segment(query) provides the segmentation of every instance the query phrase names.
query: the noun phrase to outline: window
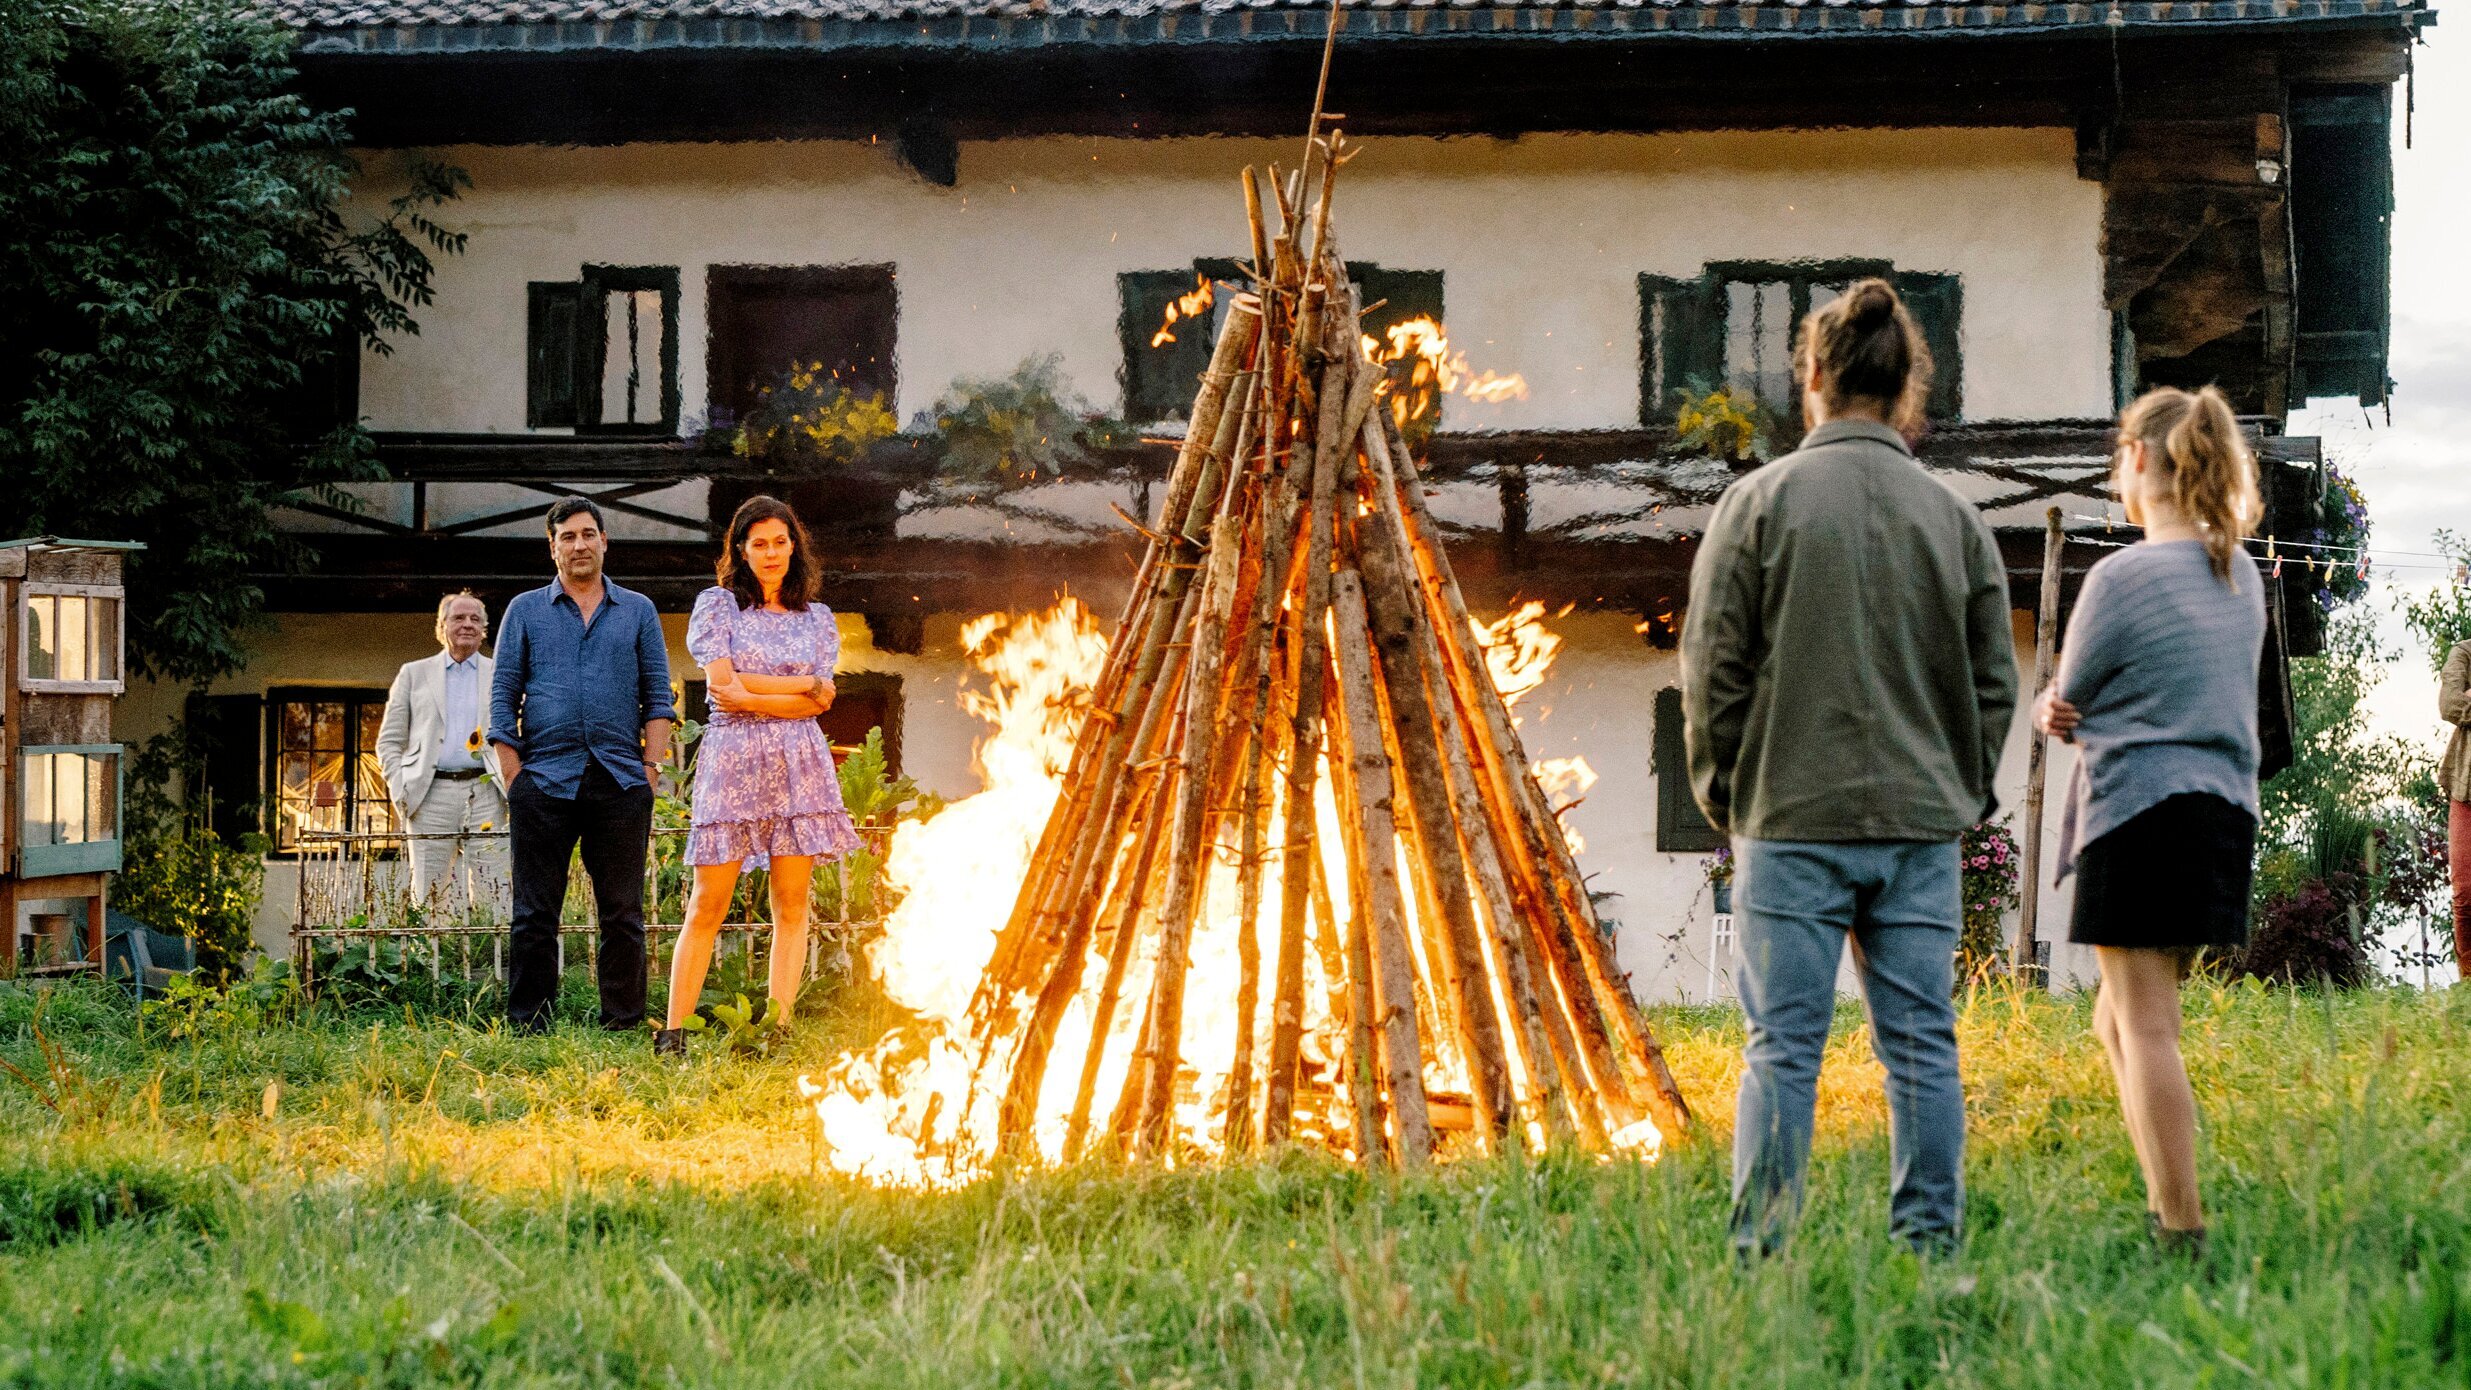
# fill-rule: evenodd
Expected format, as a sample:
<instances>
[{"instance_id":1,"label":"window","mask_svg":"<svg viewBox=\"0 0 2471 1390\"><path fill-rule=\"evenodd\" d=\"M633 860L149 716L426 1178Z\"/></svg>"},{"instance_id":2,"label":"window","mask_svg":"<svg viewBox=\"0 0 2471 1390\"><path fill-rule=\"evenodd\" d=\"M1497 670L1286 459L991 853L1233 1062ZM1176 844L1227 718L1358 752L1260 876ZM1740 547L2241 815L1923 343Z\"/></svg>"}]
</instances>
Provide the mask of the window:
<instances>
[{"instance_id":1,"label":"window","mask_svg":"<svg viewBox=\"0 0 2471 1390\"><path fill-rule=\"evenodd\" d=\"M120 867L120 745L29 746L20 753L20 869L26 876L116 870Z\"/></svg>"},{"instance_id":2,"label":"window","mask_svg":"<svg viewBox=\"0 0 2471 1390\"><path fill-rule=\"evenodd\" d=\"M29 584L25 586L21 600L21 688L29 691L59 693L119 693L123 688L122 589L115 587Z\"/></svg>"},{"instance_id":3,"label":"window","mask_svg":"<svg viewBox=\"0 0 2471 1390\"><path fill-rule=\"evenodd\" d=\"M897 276L893 264L820 267L714 265L707 271L707 386L711 419L718 425L743 420L769 389L795 366L809 366L857 396L880 394L888 404L896 399Z\"/></svg>"},{"instance_id":4,"label":"window","mask_svg":"<svg viewBox=\"0 0 2471 1390\"><path fill-rule=\"evenodd\" d=\"M586 266L576 282L534 282L527 287L527 424L534 428L569 426L584 434L674 436L680 424L677 333L680 276L677 268Z\"/></svg>"},{"instance_id":5,"label":"window","mask_svg":"<svg viewBox=\"0 0 2471 1390\"><path fill-rule=\"evenodd\" d=\"M375 751L385 703L383 690L278 689L268 695L267 779L274 846L279 853L303 849L307 832L383 835L397 833L400 828Z\"/></svg>"},{"instance_id":6,"label":"window","mask_svg":"<svg viewBox=\"0 0 2471 1390\"><path fill-rule=\"evenodd\" d=\"M1708 852L1723 847L1727 841L1701 814L1690 789L1683 735L1684 726L1679 687L1668 687L1656 692L1653 713L1653 768L1657 784L1656 849L1665 852Z\"/></svg>"},{"instance_id":7,"label":"window","mask_svg":"<svg viewBox=\"0 0 2471 1390\"><path fill-rule=\"evenodd\" d=\"M227 844L238 846L248 837L262 832L265 718L263 697L253 694L212 695L192 693L186 707L186 735L193 756L186 770L187 807L204 813L211 830Z\"/></svg>"},{"instance_id":8,"label":"window","mask_svg":"<svg viewBox=\"0 0 2471 1390\"><path fill-rule=\"evenodd\" d=\"M1239 261L1203 258L1187 269L1128 272L1119 275L1120 332L1123 348L1124 415L1135 424L1185 420L1207 366L1231 296L1246 291L1250 282ZM1349 262L1348 271L1363 304L1375 307L1362 319L1364 332L1380 340L1391 326L1422 316L1443 324L1443 272L1390 269L1369 262Z\"/></svg>"},{"instance_id":9,"label":"window","mask_svg":"<svg viewBox=\"0 0 2471 1390\"><path fill-rule=\"evenodd\" d=\"M1679 399L1724 387L1757 403L1769 417L1799 432L1800 401L1792 369L1792 347L1799 323L1813 309L1832 301L1856 280L1876 275L1892 280L1914 316L1933 357L1935 369L1927 410L1933 420L1952 421L1961 416L1961 283L1957 275L1899 271L1881 260L1792 263L1722 262L1709 264L1696 279L1640 276L1642 422L1651 425L1669 423Z\"/></svg>"}]
</instances>

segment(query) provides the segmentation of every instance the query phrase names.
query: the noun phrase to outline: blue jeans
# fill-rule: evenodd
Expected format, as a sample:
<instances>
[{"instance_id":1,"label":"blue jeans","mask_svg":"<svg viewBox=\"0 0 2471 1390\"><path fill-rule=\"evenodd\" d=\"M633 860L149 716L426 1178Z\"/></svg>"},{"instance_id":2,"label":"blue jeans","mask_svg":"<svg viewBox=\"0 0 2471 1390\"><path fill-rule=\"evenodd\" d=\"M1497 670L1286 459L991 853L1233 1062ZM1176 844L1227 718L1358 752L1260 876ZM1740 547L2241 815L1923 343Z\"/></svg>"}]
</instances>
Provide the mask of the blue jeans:
<instances>
[{"instance_id":1,"label":"blue jeans","mask_svg":"<svg viewBox=\"0 0 2471 1390\"><path fill-rule=\"evenodd\" d=\"M1876 1054L1887 1071L1892 1143L1891 1233L1915 1249L1946 1249L1957 1241L1962 1207L1963 1102L1954 1032L1953 961L1961 921L1960 856L1955 842L1827 843L1745 840L1736 841L1737 985L1749 1028L1735 1137L1732 1242L1744 1254L1769 1254L1782 1247L1799 1215L1812 1136L1817 1081L1836 1001L1835 978L1850 935Z\"/></svg>"}]
</instances>

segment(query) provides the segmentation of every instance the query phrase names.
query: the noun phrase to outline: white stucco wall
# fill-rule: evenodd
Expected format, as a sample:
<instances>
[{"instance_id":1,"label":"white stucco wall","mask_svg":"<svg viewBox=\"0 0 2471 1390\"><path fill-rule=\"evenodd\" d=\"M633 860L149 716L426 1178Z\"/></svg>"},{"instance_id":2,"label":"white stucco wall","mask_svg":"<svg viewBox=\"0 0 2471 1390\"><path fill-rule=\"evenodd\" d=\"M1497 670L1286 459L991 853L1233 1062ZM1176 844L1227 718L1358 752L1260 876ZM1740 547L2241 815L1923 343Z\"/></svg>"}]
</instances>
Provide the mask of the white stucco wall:
<instances>
[{"instance_id":1,"label":"white stucco wall","mask_svg":"<svg viewBox=\"0 0 2471 1390\"><path fill-rule=\"evenodd\" d=\"M2070 131L1949 129L1372 139L1344 178L1338 220L1348 258L1444 273L1448 330L1476 368L1524 375L1528 399L1451 405L1451 428L1604 429L1638 424L1638 274L1695 275L1709 260L1871 257L1962 277L1965 413L1976 420L2101 416L2110 410L2110 333L2100 294L2100 187L2076 177ZM379 430L523 431L526 281L574 279L584 262L681 268L680 377L687 416L704 413L705 269L714 263L897 265L899 413L906 421L960 376L1003 375L1028 356L1060 352L1067 377L1098 406L1119 404L1118 273L1240 254L1249 241L1236 176L1244 164L1295 159L1291 141L1043 139L963 144L957 188L932 188L896 165L887 149L857 143L451 148L434 153L469 170L475 186L442 220L472 234L468 254L439 262L436 305L421 312L422 333L365 362L362 407ZM375 156L362 195L373 202L396 192L386 159Z\"/></svg>"}]
</instances>

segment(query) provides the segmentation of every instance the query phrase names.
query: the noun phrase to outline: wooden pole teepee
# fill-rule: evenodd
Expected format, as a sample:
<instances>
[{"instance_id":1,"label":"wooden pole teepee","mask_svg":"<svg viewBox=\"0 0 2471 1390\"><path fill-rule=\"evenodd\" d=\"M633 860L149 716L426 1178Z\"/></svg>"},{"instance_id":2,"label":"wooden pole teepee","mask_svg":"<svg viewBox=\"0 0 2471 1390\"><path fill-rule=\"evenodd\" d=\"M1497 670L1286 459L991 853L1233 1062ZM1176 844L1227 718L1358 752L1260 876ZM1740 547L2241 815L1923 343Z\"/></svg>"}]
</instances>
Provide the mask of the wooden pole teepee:
<instances>
[{"instance_id":1,"label":"wooden pole teepee","mask_svg":"<svg viewBox=\"0 0 2471 1390\"><path fill-rule=\"evenodd\" d=\"M996 1147L1018 1153L1060 1116L1067 1158L1098 1150L1157 1159L1194 1144L1232 1152L1316 1133L1370 1161L1421 1164L1449 1141L1477 1150L1537 1142L1604 1151L1686 1128L1690 1112L1629 992L1481 649L1358 320L1363 311L1337 251L1332 200L1351 149L1317 115L1303 170L1242 178L1251 231L1251 289L1228 302L1140 569L1054 807L971 1009L976 1092L995 1096ZM1215 1095L1193 1095L1186 1008L1197 988L1234 1000L1234 1059ZM1234 978L1196 979L1192 962L1216 884L1237 906ZM1068 1018L1081 1043L1058 1054Z\"/></svg>"}]
</instances>

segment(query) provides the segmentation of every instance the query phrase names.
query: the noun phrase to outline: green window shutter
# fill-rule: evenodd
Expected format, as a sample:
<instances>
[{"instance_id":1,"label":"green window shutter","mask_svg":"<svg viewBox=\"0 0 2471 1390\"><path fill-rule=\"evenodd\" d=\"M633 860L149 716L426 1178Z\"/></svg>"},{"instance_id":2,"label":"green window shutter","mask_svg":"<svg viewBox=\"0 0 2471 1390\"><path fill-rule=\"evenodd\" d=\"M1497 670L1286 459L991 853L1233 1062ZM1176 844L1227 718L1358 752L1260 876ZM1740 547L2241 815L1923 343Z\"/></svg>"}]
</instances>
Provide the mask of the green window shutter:
<instances>
[{"instance_id":1,"label":"green window shutter","mask_svg":"<svg viewBox=\"0 0 2471 1390\"><path fill-rule=\"evenodd\" d=\"M1444 299L1444 274L1439 271L1386 269L1370 263L1351 263L1348 268L1350 276L1356 283L1365 305L1381 304L1362 319L1364 332L1380 340L1392 325L1424 316L1447 328Z\"/></svg>"},{"instance_id":2,"label":"green window shutter","mask_svg":"<svg viewBox=\"0 0 2471 1390\"><path fill-rule=\"evenodd\" d=\"M527 427L577 426L579 417L577 383L582 297L581 282L531 282L528 286L527 339Z\"/></svg>"},{"instance_id":3,"label":"green window shutter","mask_svg":"<svg viewBox=\"0 0 2471 1390\"><path fill-rule=\"evenodd\" d=\"M1195 273L1179 270L1122 272L1118 275L1120 311L1119 330L1122 347L1123 416L1135 424L1185 419L1211 355L1208 317L1175 324L1172 342L1153 344L1165 321L1169 306L1196 287Z\"/></svg>"},{"instance_id":4,"label":"green window shutter","mask_svg":"<svg viewBox=\"0 0 2471 1390\"><path fill-rule=\"evenodd\" d=\"M1683 737L1684 720L1679 688L1668 687L1658 691L1654 701L1652 745L1657 791L1657 850L1665 852L1707 852L1723 847L1727 840L1703 817L1690 791Z\"/></svg>"},{"instance_id":5,"label":"green window shutter","mask_svg":"<svg viewBox=\"0 0 2471 1390\"><path fill-rule=\"evenodd\" d=\"M1651 426L1670 423L1678 399L1686 390L1713 390L1723 379L1724 319L1721 286L1710 276L1683 279L1643 274L1639 278L1640 309L1641 423Z\"/></svg>"},{"instance_id":6,"label":"green window shutter","mask_svg":"<svg viewBox=\"0 0 2471 1390\"><path fill-rule=\"evenodd\" d=\"M255 695L191 695L186 705L186 721L194 780L188 792L191 810L204 810L209 827L224 843L237 845L243 836L261 831L262 779L265 767L261 744L264 726L263 699Z\"/></svg>"},{"instance_id":7,"label":"green window shutter","mask_svg":"<svg viewBox=\"0 0 2471 1390\"><path fill-rule=\"evenodd\" d=\"M1930 419L1945 423L1962 418L1962 368L1961 351L1962 289L1960 277L1952 274L1905 271L1893 277L1898 291L1918 324L1933 359L1935 370L1927 408Z\"/></svg>"}]
</instances>

